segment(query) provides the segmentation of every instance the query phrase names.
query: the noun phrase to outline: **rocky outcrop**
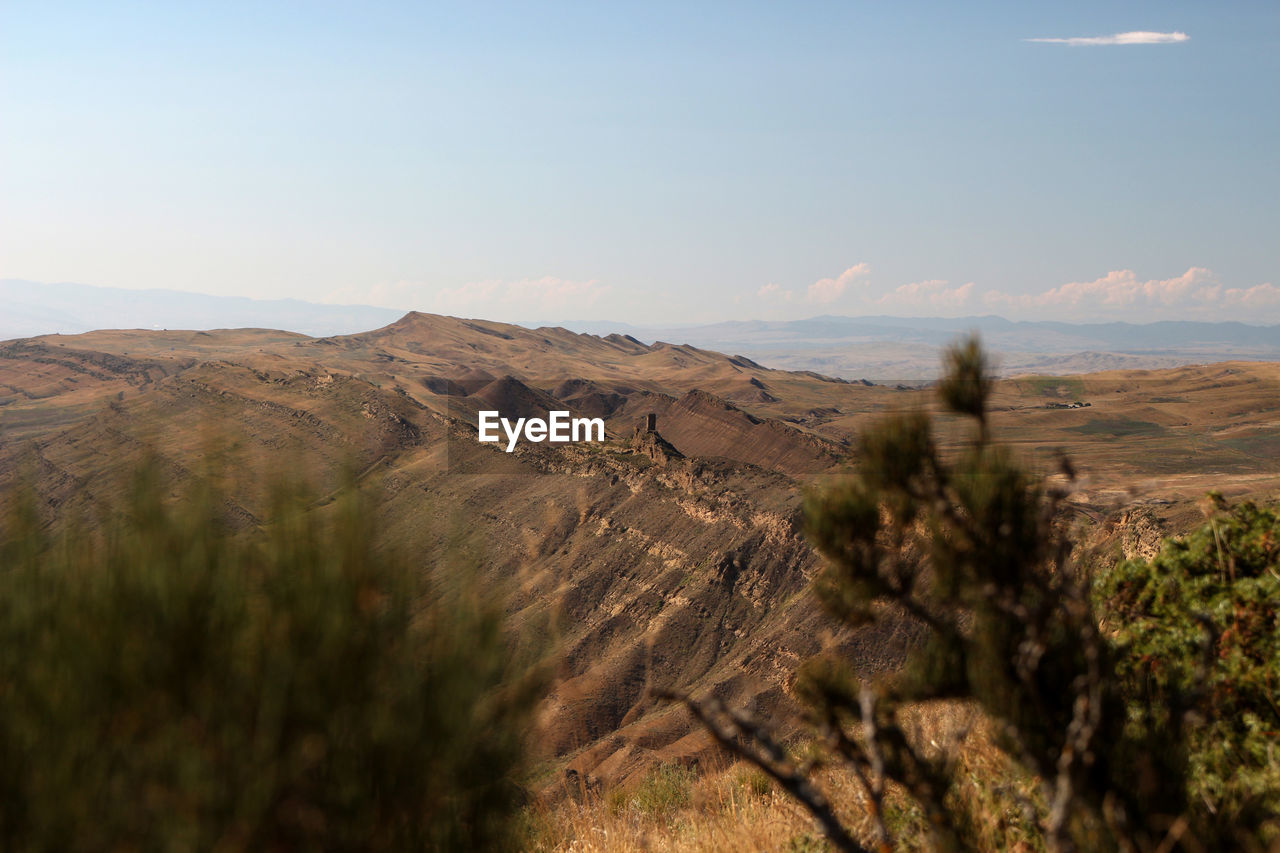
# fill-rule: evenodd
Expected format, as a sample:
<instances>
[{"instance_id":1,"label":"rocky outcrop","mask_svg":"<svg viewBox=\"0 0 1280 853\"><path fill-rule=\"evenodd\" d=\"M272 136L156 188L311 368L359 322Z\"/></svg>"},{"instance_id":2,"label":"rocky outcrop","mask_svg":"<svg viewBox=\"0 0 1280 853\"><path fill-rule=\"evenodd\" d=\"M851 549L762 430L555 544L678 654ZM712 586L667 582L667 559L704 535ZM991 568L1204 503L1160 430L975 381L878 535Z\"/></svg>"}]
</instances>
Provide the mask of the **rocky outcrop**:
<instances>
[{"instance_id":1,"label":"rocky outcrop","mask_svg":"<svg viewBox=\"0 0 1280 853\"><path fill-rule=\"evenodd\" d=\"M645 423L636 426L630 443L632 450L644 456L654 463L662 467L666 467L674 460L683 459L684 455L677 450L672 444L662 437L656 428L656 414L650 413L646 418Z\"/></svg>"}]
</instances>

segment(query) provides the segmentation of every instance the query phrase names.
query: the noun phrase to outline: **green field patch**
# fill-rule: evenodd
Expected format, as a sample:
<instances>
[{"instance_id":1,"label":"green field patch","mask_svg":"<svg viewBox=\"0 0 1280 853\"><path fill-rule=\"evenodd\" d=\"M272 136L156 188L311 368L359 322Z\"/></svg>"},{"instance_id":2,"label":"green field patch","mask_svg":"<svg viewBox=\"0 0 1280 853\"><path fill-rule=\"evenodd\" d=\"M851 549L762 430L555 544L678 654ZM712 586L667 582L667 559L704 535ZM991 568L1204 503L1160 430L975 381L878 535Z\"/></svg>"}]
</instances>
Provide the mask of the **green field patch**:
<instances>
[{"instance_id":1,"label":"green field patch","mask_svg":"<svg viewBox=\"0 0 1280 853\"><path fill-rule=\"evenodd\" d=\"M1280 434L1273 432L1266 432L1223 439L1217 442L1222 446L1236 450L1256 458L1272 460L1280 458Z\"/></svg>"},{"instance_id":2,"label":"green field patch","mask_svg":"<svg viewBox=\"0 0 1280 853\"><path fill-rule=\"evenodd\" d=\"M1082 398L1085 393L1085 383L1080 379L1055 376L1034 376L1021 379L1017 381L1019 389L1034 396L1073 400Z\"/></svg>"},{"instance_id":3,"label":"green field patch","mask_svg":"<svg viewBox=\"0 0 1280 853\"><path fill-rule=\"evenodd\" d=\"M1068 427L1064 429L1086 435L1103 435L1115 437L1151 436L1163 434L1167 430L1162 425L1152 422L1123 418L1108 418L1104 419L1094 419L1084 424Z\"/></svg>"}]
</instances>

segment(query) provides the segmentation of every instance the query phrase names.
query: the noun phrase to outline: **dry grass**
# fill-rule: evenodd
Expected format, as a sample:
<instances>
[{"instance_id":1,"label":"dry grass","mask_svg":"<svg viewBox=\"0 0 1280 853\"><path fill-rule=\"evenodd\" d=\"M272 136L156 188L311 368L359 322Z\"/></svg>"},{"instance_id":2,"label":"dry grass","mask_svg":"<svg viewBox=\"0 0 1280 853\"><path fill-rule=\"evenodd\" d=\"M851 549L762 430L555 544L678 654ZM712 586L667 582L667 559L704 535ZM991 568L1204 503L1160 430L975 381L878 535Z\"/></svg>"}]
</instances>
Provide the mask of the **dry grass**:
<instances>
[{"instance_id":1,"label":"dry grass","mask_svg":"<svg viewBox=\"0 0 1280 853\"><path fill-rule=\"evenodd\" d=\"M591 853L609 851L664 851L688 853L831 850L814 821L802 807L755 768L739 763L697 776L674 768L659 768L637 787L531 809L527 816L527 849L549 853ZM955 761L957 783L950 796L969 821L966 833L977 849L1040 850L1033 824L1037 798L1034 783L992 745L988 725L967 707L952 704L918 708L903 715L909 736ZM873 829L866 796L850 772L834 764L817 771L816 779L845 822L865 845L873 848ZM898 850L929 849L924 815L903 792L891 789L886 802L887 824Z\"/></svg>"},{"instance_id":2,"label":"dry grass","mask_svg":"<svg viewBox=\"0 0 1280 853\"><path fill-rule=\"evenodd\" d=\"M641 795L610 792L580 803L569 801L530 814L530 849L538 851L671 851L743 851L824 849L819 834L803 809L756 770L736 764L727 769L705 775L690 782L686 804L664 809L651 809Z\"/></svg>"}]
</instances>

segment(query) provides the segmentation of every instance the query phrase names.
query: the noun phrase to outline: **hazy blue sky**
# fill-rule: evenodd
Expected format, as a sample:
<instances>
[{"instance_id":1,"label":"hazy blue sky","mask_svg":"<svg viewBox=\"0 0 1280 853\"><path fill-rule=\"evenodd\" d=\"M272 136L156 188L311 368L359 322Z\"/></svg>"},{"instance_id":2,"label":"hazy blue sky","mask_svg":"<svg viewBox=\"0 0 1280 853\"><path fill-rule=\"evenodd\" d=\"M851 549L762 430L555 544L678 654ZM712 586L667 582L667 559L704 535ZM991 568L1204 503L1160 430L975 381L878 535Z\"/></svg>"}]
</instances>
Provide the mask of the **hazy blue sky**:
<instances>
[{"instance_id":1,"label":"hazy blue sky","mask_svg":"<svg viewBox=\"0 0 1280 853\"><path fill-rule=\"evenodd\" d=\"M1028 3L403 3L73 3L0 1L0 277L375 304L504 319L611 319L646 322L873 313L1096 319L1229 318L1280 323L1280 5L1274 2ZM1137 31L1159 34L1084 45L1027 40L1107 37Z\"/></svg>"}]
</instances>

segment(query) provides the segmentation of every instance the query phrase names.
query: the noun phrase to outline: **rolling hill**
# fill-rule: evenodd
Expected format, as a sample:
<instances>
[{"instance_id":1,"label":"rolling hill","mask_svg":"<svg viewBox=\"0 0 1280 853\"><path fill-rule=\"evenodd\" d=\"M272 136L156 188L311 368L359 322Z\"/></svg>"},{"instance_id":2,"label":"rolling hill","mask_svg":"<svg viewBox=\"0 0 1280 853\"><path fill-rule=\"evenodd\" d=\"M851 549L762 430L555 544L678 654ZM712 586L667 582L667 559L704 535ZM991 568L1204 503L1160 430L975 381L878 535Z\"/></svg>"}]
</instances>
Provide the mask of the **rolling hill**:
<instances>
[{"instance_id":1,"label":"rolling hill","mask_svg":"<svg viewBox=\"0 0 1280 853\"><path fill-rule=\"evenodd\" d=\"M1087 373L1117 369L1153 369L1234 360L1280 361L1280 326L1232 322L1070 323L1047 321L1013 321L996 316L959 317L820 316L797 320L766 319L671 326L642 326L606 321L520 323L526 329L563 327L618 343L630 342L644 346L666 341L706 350L738 353L769 367L892 383L936 378L939 349L958 334L977 330L996 354L1001 375L1024 373ZM282 329L312 336L345 335L392 323L406 312L383 307L326 304L296 299L255 299L160 289L143 290L0 279L0 340L56 333L78 334L100 329L205 330L244 328Z\"/></svg>"},{"instance_id":2,"label":"rolling hill","mask_svg":"<svg viewBox=\"0 0 1280 853\"><path fill-rule=\"evenodd\" d=\"M876 385L766 367L749 358L618 334L601 336L412 312L374 331L319 337L260 329L208 331L104 331L13 340L0 344L0 495L11 496L20 480L34 481L46 521L53 527L114 499L142 454L157 453L176 484L231 459L237 524L258 525L268 516L266 471L303 470L332 487L343 464L354 463L394 541L427 555L463 532L488 584L509 591L513 624L534 624L551 614L559 628L559 679L543 710L548 764L615 781L630 779L657 760L695 760L711 746L683 714L648 697L655 685L708 692L739 706L766 712L787 703L787 679L800 660L832 642L846 646L868 672L893 667L914 633L906 623L872 633L830 635L806 588L818 562L801 534L800 497L804 485L841 470L858 429L888 410L933 406L930 390ZM1060 448L1073 458L1082 475L1073 506L1098 535L1132 552L1195 514L1195 501L1210 487L1232 494L1274 494L1280 479L1280 364L1236 362L1158 371L1116 371L1069 377L1026 375L998 383L994 428L1045 471ZM596 444L520 444L511 455L476 440L476 416L484 408L533 417L554 407L605 420L609 440ZM663 452L637 427L655 413ZM965 440L944 418L940 440L957 445Z\"/></svg>"}]
</instances>

